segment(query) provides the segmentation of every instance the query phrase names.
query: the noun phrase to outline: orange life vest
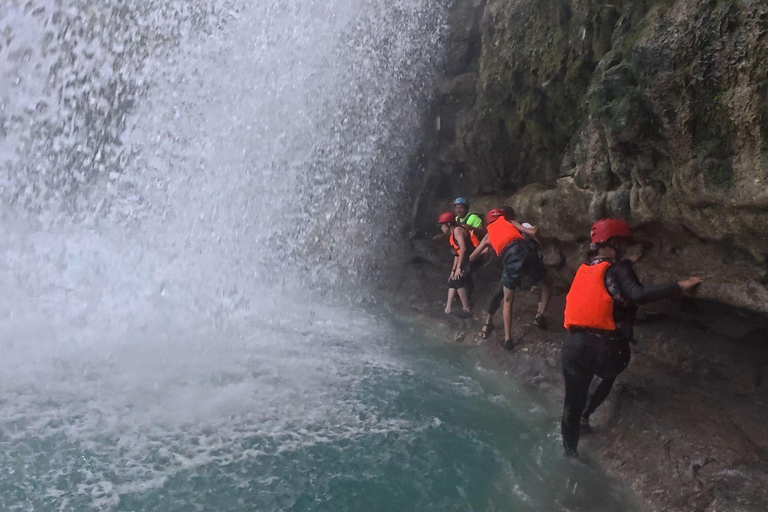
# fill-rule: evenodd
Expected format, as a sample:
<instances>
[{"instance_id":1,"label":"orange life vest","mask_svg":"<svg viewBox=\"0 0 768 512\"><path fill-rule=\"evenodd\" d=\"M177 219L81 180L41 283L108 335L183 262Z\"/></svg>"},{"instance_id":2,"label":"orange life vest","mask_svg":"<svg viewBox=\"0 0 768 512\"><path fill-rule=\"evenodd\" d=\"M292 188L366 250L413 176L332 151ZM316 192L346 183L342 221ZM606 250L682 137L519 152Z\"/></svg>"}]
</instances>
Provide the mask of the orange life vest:
<instances>
[{"instance_id":1,"label":"orange life vest","mask_svg":"<svg viewBox=\"0 0 768 512\"><path fill-rule=\"evenodd\" d=\"M506 220L501 218L489 224L487 228L486 227L490 242L497 255L500 256L506 246L515 241L523 239L524 237L516 227Z\"/></svg>"},{"instance_id":2,"label":"orange life vest","mask_svg":"<svg viewBox=\"0 0 768 512\"><path fill-rule=\"evenodd\" d=\"M577 272L566 299L564 327L568 329L575 327L587 328L612 331L616 329L613 313L614 301L605 286L605 273L612 263L608 262L603 262L593 265L583 264Z\"/></svg>"},{"instance_id":3,"label":"orange life vest","mask_svg":"<svg viewBox=\"0 0 768 512\"><path fill-rule=\"evenodd\" d=\"M478 246L480 242L475 234L473 230L464 230L469 233L469 237L465 238L465 242L467 243L467 251L472 252ZM456 240L452 231L449 241L450 244L458 254L460 247L456 241Z\"/></svg>"}]
</instances>

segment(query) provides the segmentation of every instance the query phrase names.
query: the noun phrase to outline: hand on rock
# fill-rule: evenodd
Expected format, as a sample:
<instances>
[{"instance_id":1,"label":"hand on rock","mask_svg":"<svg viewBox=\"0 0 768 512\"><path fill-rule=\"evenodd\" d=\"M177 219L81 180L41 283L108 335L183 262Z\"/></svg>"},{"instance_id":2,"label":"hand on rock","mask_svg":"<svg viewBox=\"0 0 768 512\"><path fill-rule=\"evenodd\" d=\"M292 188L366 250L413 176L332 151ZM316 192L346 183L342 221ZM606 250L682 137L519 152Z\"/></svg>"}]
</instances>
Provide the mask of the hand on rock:
<instances>
[{"instance_id":1,"label":"hand on rock","mask_svg":"<svg viewBox=\"0 0 768 512\"><path fill-rule=\"evenodd\" d=\"M632 254L628 254L627 256L627 260L634 264L636 263L642 258L643 254L642 249L641 249Z\"/></svg>"},{"instance_id":2,"label":"hand on rock","mask_svg":"<svg viewBox=\"0 0 768 512\"><path fill-rule=\"evenodd\" d=\"M687 279L677 283L685 293L685 291L690 291L694 289L703 283L702 279L698 277L691 277Z\"/></svg>"}]
</instances>

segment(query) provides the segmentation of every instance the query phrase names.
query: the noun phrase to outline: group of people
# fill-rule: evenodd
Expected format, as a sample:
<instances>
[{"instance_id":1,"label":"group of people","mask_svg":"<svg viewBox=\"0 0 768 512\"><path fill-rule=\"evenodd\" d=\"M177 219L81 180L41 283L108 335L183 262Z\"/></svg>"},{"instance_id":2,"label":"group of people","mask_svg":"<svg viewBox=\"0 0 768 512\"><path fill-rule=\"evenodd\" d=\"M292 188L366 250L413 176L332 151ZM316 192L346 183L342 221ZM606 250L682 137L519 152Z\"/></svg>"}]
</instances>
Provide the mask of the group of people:
<instances>
[{"instance_id":1,"label":"group of people","mask_svg":"<svg viewBox=\"0 0 768 512\"><path fill-rule=\"evenodd\" d=\"M578 269L566 298L564 321L567 337L562 347L562 367L565 384L565 396L561 427L564 448L567 455L576 456L581 429L589 427L590 416L608 396L617 377L629 364L633 340L633 326L639 305L678 296L699 286L703 280L695 277L664 285L646 286L641 283L633 268L636 258L627 257L627 248L635 243L631 229L625 221L617 219L602 219L594 223L591 229L589 250L585 261ZM512 339L512 309L515 291L539 287L541 294L533 324L543 329L547 328L545 314L551 293L541 252L538 229L530 224L517 222L512 207L492 209L484 216L470 212L467 200L461 197L454 200L454 211L439 214L438 221L442 234L435 238L447 237L453 253L453 264L448 281L448 296L445 311L450 314L457 295L462 305L460 316L471 316L471 299L474 288L473 274L478 271L485 257L495 255L500 258L503 268L499 287L486 310L485 323L478 336L487 339L493 328L492 319L499 306L503 302L504 338L503 347L511 351L515 345Z\"/></svg>"},{"instance_id":2,"label":"group of people","mask_svg":"<svg viewBox=\"0 0 768 512\"><path fill-rule=\"evenodd\" d=\"M546 270L539 244L537 228L526 223L518 223L513 208L509 206L490 210L485 217L469 211L469 202L460 196L454 202L454 211L441 213L437 219L442 233L435 238L447 238L453 254L453 263L448 282L448 294L445 312L451 315L456 297L460 300L462 308L457 316L470 317L472 312L471 300L474 289L474 274L481 268L486 258L494 254L502 260L503 268L500 282L490 301L485 313L485 322L478 335L486 339L494 329L493 318L499 307L503 305L504 337L504 349L511 350L515 347L512 338L512 310L515 290L528 290L535 286L540 287L541 295L537 311L533 321L540 329L547 329L545 314L551 293L551 286L546 277Z\"/></svg>"}]
</instances>

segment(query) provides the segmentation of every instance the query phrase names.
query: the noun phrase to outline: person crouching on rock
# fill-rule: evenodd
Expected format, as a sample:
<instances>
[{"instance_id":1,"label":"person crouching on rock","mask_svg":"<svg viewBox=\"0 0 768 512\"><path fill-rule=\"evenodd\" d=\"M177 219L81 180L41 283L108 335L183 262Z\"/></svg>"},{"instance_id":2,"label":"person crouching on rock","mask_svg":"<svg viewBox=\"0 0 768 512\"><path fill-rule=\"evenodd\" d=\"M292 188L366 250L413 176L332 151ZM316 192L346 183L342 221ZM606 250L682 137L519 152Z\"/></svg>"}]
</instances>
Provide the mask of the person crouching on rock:
<instances>
[{"instance_id":1,"label":"person crouching on rock","mask_svg":"<svg viewBox=\"0 0 768 512\"><path fill-rule=\"evenodd\" d=\"M538 231L535 227L527 228L514 220L506 220L503 209L494 209L489 211L486 218L488 232L469 258L473 261L477 260L490 245L500 258L503 266L502 279L503 293L504 349L511 350L515 347L511 339L512 323L512 310L515 290L524 286L524 280L529 287L543 281L546 270L537 255L525 241L524 235L536 236Z\"/></svg>"},{"instance_id":2,"label":"person crouching on rock","mask_svg":"<svg viewBox=\"0 0 768 512\"><path fill-rule=\"evenodd\" d=\"M562 436L566 455L576 456L581 426L589 426L589 417L607 397L617 377L627 366L631 357L630 343L633 339L633 327L638 305L678 296L684 291L693 289L703 282L695 276L676 283L654 286L644 286L637 277L631 260L623 260L625 249L633 243L631 229L626 222L616 219L603 219L594 223L591 230L591 244L587 262L579 267L566 299L564 327L570 331L562 349L562 366L565 383L565 398L562 420Z\"/></svg>"},{"instance_id":3,"label":"person crouching on rock","mask_svg":"<svg viewBox=\"0 0 768 512\"><path fill-rule=\"evenodd\" d=\"M444 212L438 218L439 225L444 234L449 235L449 242L454 256L452 269L448 282L448 293L445 311L449 315L452 311L452 305L457 293L462 304L463 316L468 316L472 313L470 301L474 287L474 281L472 275L481 262L470 263L469 256L479 243L474 233L457 224L453 212Z\"/></svg>"},{"instance_id":4,"label":"person crouching on rock","mask_svg":"<svg viewBox=\"0 0 768 512\"><path fill-rule=\"evenodd\" d=\"M504 297L503 285L499 282L497 288L490 301L487 310L484 324L478 334L481 339L486 339L490 336L494 329L493 318L496 312L501 305ZM542 330L547 330L547 323L545 315L551 296L552 288L552 283L546 279L546 273L544 281L541 285L540 298L534 319L533 324ZM535 252L534 256L540 260L540 264L544 265L540 247L538 237L525 236L530 249ZM502 207L505 219L510 220L515 220L515 214L514 209L510 206ZM527 223L521 223L523 228L533 229L533 226Z\"/></svg>"}]
</instances>

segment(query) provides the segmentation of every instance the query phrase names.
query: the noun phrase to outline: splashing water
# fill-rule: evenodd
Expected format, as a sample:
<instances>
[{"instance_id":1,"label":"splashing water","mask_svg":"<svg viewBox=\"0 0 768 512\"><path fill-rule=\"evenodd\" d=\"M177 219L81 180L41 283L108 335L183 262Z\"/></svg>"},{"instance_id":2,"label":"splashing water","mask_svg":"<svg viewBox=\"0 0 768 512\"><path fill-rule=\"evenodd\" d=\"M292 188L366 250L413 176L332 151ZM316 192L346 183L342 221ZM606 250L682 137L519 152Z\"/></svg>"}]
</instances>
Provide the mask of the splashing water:
<instances>
[{"instance_id":1,"label":"splashing water","mask_svg":"<svg viewBox=\"0 0 768 512\"><path fill-rule=\"evenodd\" d=\"M4 330L0 342L0 510L426 510L572 509L625 500L615 492L597 501L577 501L605 483L597 475L577 489L560 484L572 473L551 461L556 445L549 413L528 414L524 421L511 411L531 406L461 354L439 348L412 329L349 305L366 292L360 283L377 273L397 222L396 208L445 32L446 2L435 0L198 0L7 0L0 5L0 316Z\"/></svg>"}]
</instances>

